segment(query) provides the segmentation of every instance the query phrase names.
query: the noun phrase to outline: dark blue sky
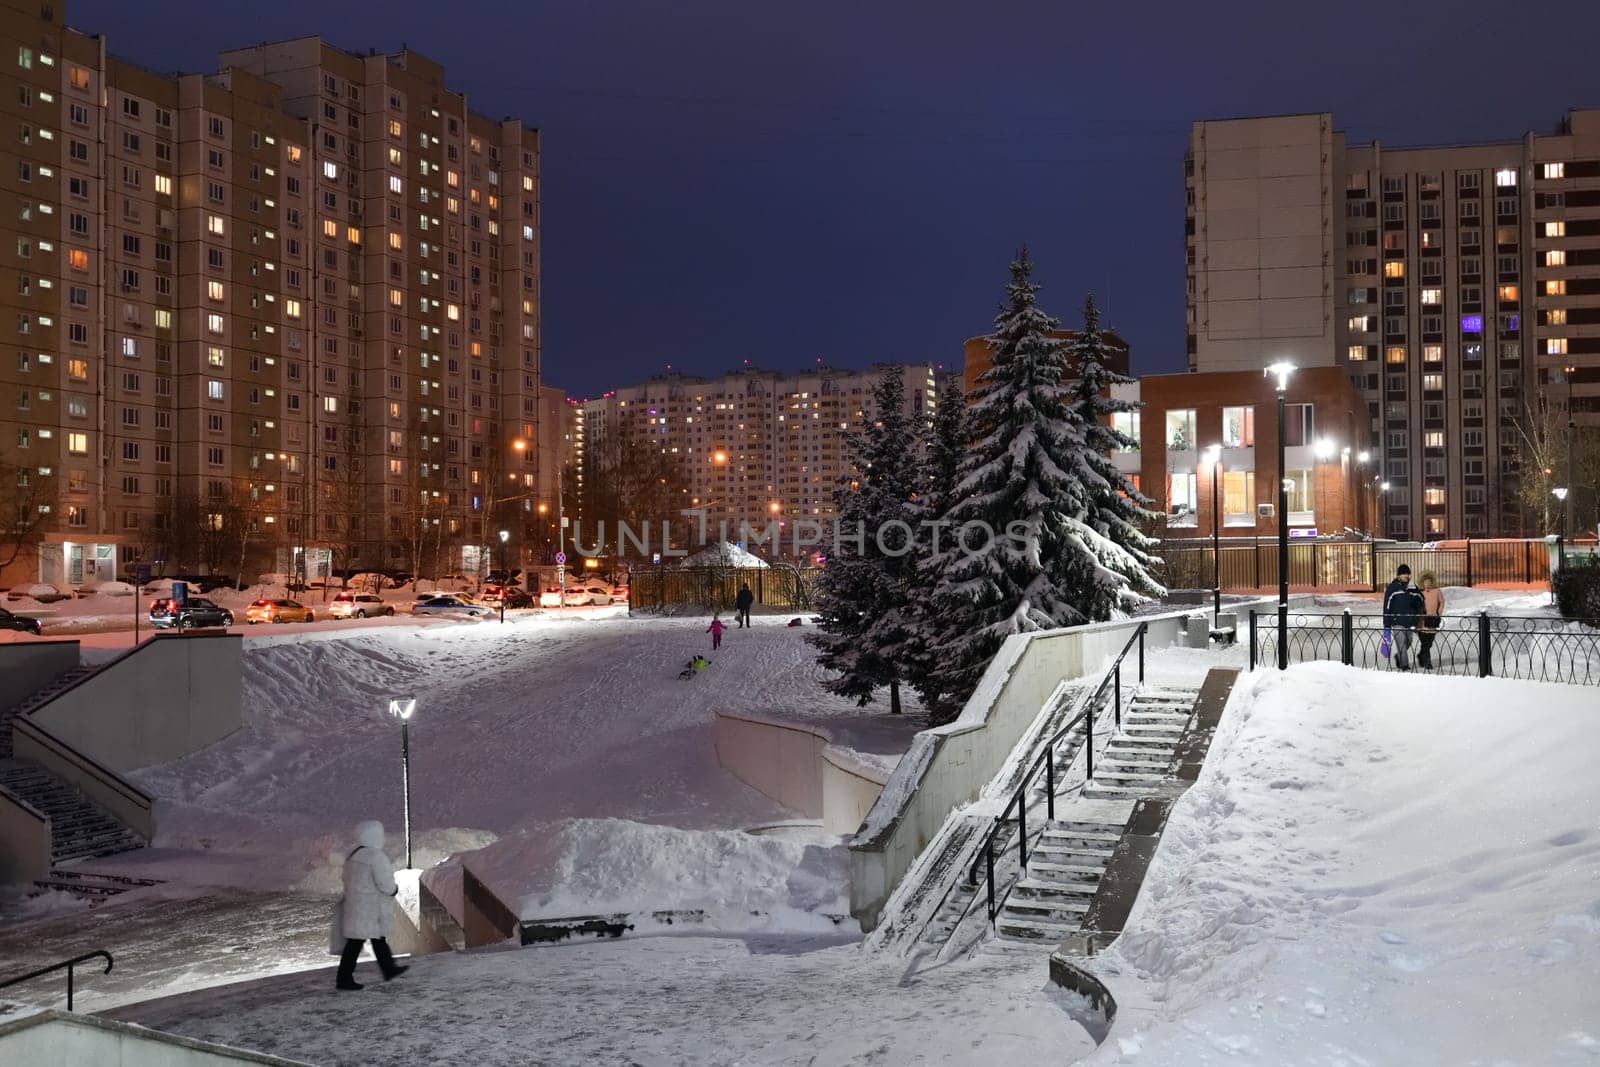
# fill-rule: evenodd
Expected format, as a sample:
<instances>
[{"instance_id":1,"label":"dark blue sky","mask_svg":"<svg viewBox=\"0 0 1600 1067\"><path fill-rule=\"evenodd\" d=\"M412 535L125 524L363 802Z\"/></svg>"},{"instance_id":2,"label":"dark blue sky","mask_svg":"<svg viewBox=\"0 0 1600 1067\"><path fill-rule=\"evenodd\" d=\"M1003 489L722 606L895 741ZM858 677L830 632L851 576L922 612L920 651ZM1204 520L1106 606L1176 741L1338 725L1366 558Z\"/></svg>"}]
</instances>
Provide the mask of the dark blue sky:
<instances>
[{"instance_id":1,"label":"dark blue sky","mask_svg":"<svg viewBox=\"0 0 1600 1067\"><path fill-rule=\"evenodd\" d=\"M403 43L438 60L481 112L519 115L544 131L545 378L580 396L638 379L666 365L711 374L747 359L772 368L798 367L820 356L845 366L892 358L959 361L962 339L987 329L1015 246L1031 245L1048 310L1070 320L1091 288L1131 347L1138 372L1183 369L1182 160L1189 122L1204 117L1329 110L1353 139L1403 144L1510 138L1553 127L1568 106L1600 104L1600 79L1591 57L1600 17L1595 0L1517 5L1473 0L1303 6L1295 3L877 2L726 0L698 3L394 0L382 4L295 0L236 6L209 0L67 0L73 26L109 35L112 51L160 69L212 70L220 48L317 32L339 47L393 51ZM494 34L477 36L450 13L469 11Z\"/></svg>"}]
</instances>

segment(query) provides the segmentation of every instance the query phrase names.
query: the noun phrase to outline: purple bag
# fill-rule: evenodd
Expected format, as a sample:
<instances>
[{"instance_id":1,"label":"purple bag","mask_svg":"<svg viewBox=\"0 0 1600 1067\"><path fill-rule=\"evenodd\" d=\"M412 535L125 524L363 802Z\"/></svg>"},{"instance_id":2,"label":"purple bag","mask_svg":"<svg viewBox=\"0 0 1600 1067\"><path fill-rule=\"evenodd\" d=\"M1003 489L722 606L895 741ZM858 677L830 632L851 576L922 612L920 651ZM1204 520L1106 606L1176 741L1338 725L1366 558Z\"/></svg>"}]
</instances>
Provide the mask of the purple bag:
<instances>
[{"instance_id":1,"label":"purple bag","mask_svg":"<svg viewBox=\"0 0 1600 1067\"><path fill-rule=\"evenodd\" d=\"M1379 648L1380 654L1383 658L1387 659L1391 656L1392 648L1392 635L1390 630L1386 628L1383 632Z\"/></svg>"}]
</instances>

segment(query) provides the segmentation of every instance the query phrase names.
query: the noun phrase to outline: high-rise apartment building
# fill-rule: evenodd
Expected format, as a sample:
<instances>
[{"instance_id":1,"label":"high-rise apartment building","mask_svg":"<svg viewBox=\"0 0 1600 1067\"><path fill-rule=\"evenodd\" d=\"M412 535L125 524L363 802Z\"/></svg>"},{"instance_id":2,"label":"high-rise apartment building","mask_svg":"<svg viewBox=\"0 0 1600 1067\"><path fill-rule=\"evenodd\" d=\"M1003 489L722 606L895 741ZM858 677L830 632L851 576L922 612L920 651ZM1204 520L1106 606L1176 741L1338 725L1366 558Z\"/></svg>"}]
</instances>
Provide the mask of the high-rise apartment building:
<instances>
[{"instance_id":1,"label":"high-rise apartment building","mask_svg":"<svg viewBox=\"0 0 1600 1067\"><path fill-rule=\"evenodd\" d=\"M918 420L931 418L936 402L935 372L929 363L875 365L860 371L820 365L799 373L785 374L748 367L710 380L671 372L584 402L584 465L594 478L611 451L624 442L677 458L686 489L684 507L704 509L710 530L725 522L733 535L744 521L761 530L774 520L786 524L799 519L825 522L835 515L834 492L849 469L845 438L875 418L872 390L886 371L902 375L907 415Z\"/></svg>"},{"instance_id":2,"label":"high-rise apartment building","mask_svg":"<svg viewBox=\"0 0 1600 1067\"><path fill-rule=\"evenodd\" d=\"M0 0L7 156L0 301L17 330L0 363L0 462L14 477L48 485L45 518L4 578L72 583L111 576L136 559L170 567L371 567L477 567L492 526L531 532L538 481L539 285L539 144L536 130L482 116L445 83L440 66L414 53L353 55L311 37L224 53L218 75L160 75L107 55L107 41L66 28L63 4Z\"/></svg>"},{"instance_id":3,"label":"high-rise apartment building","mask_svg":"<svg viewBox=\"0 0 1600 1067\"><path fill-rule=\"evenodd\" d=\"M1600 423L1600 111L1576 110L1555 133L1490 144L1392 149L1377 143L1350 145L1325 114L1196 122L1187 159L1188 358L1191 371L1260 369L1274 360L1345 368L1368 407L1359 442L1341 442L1380 456L1388 535L1404 538L1516 535L1532 530L1517 493L1527 457L1519 425L1551 405L1583 424Z\"/></svg>"}]
</instances>

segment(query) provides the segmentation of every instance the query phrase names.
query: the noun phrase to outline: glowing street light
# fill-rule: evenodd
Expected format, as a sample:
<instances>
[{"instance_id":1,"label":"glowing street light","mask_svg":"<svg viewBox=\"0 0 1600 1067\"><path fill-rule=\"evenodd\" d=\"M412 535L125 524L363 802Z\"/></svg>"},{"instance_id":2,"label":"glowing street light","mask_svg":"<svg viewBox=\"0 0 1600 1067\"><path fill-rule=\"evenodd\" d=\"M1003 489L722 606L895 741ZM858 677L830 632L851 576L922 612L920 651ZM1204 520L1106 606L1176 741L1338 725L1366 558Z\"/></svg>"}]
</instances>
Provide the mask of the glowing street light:
<instances>
[{"instance_id":1,"label":"glowing street light","mask_svg":"<svg viewBox=\"0 0 1600 1067\"><path fill-rule=\"evenodd\" d=\"M1315 441L1314 451L1317 459L1324 461L1331 459L1335 450L1335 446L1333 442L1326 438L1322 438Z\"/></svg>"},{"instance_id":2,"label":"glowing street light","mask_svg":"<svg viewBox=\"0 0 1600 1067\"><path fill-rule=\"evenodd\" d=\"M417 701L413 698L397 698L389 700L388 713L401 722L402 736L403 823L406 859L406 869L412 869L411 818L408 721L415 711Z\"/></svg>"}]
</instances>

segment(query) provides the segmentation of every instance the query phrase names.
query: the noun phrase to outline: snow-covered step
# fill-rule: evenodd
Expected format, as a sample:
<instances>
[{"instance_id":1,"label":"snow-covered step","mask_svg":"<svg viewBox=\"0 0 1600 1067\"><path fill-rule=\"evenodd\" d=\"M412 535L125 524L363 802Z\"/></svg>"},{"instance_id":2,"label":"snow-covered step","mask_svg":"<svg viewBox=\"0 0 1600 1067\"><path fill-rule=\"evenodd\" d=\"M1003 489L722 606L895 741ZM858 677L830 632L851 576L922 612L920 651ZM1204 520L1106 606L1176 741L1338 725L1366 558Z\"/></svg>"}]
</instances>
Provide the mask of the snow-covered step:
<instances>
[{"instance_id":1,"label":"snow-covered step","mask_svg":"<svg viewBox=\"0 0 1600 1067\"><path fill-rule=\"evenodd\" d=\"M1014 905L1021 907L1076 909L1086 910L1097 889L1097 884L1093 882L1062 882L1037 878L1030 875L1016 885L1008 902L1008 908Z\"/></svg>"},{"instance_id":2,"label":"snow-covered step","mask_svg":"<svg viewBox=\"0 0 1600 1067\"><path fill-rule=\"evenodd\" d=\"M1170 756L1162 758L1149 754L1116 755L1108 753L1109 758L1096 765L1097 774L1105 766L1114 765L1119 768L1144 771L1148 773L1165 774L1171 770L1173 761Z\"/></svg>"},{"instance_id":3,"label":"snow-covered step","mask_svg":"<svg viewBox=\"0 0 1600 1067\"><path fill-rule=\"evenodd\" d=\"M1104 871L1104 865L1087 860L1080 862L1062 862L1051 860L1039 860L1037 852L1030 859L1028 872L1031 877L1046 881L1098 883Z\"/></svg>"},{"instance_id":4,"label":"snow-covered step","mask_svg":"<svg viewBox=\"0 0 1600 1067\"><path fill-rule=\"evenodd\" d=\"M46 877L36 880L34 884L38 889L62 891L95 902L136 889L162 884L159 880L111 874L84 872L67 869L54 869Z\"/></svg>"},{"instance_id":5,"label":"snow-covered step","mask_svg":"<svg viewBox=\"0 0 1600 1067\"><path fill-rule=\"evenodd\" d=\"M1019 917L1006 919L996 923L996 934L1002 938L1032 942L1040 942L1061 941L1078 930L1080 926L1080 922L1054 922L1035 919L1024 919Z\"/></svg>"},{"instance_id":6,"label":"snow-covered step","mask_svg":"<svg viewBox=\"0 0 1600 1067\"><path fill-rule=\"evenodd\" d=\"M1124 727L1124 731L1130 738L1143 739L1170 739L1175 740L1181 737L1185 727L1179 725L1129 725Z\"/></svg>"},{"instance_id":7,"label":"snow-covered step","mask_svg":"<svg viewBox=\"0 0 1600 1067\"><path fill-rule=\"evenodd\" d=\"M1101 800L1136 800L1150 795L1151 790L1143 785L1130 785L1097 782L1085 785L1082 794L1085 798Z\"/></svg>"},{"instance_id":8,"label":"snow-covered step","mask_svg":"<svg viewBox=\"0 0 1600 1067\"><path fill-rule=\"evenodd\" d=\"M75 860L108 855L143 847L144 840L94 804L76 789L54 778L40 765L12 758L0 760L0 784L51 819L52 862L58 864Z\"/></svg>"}]
</instances>

